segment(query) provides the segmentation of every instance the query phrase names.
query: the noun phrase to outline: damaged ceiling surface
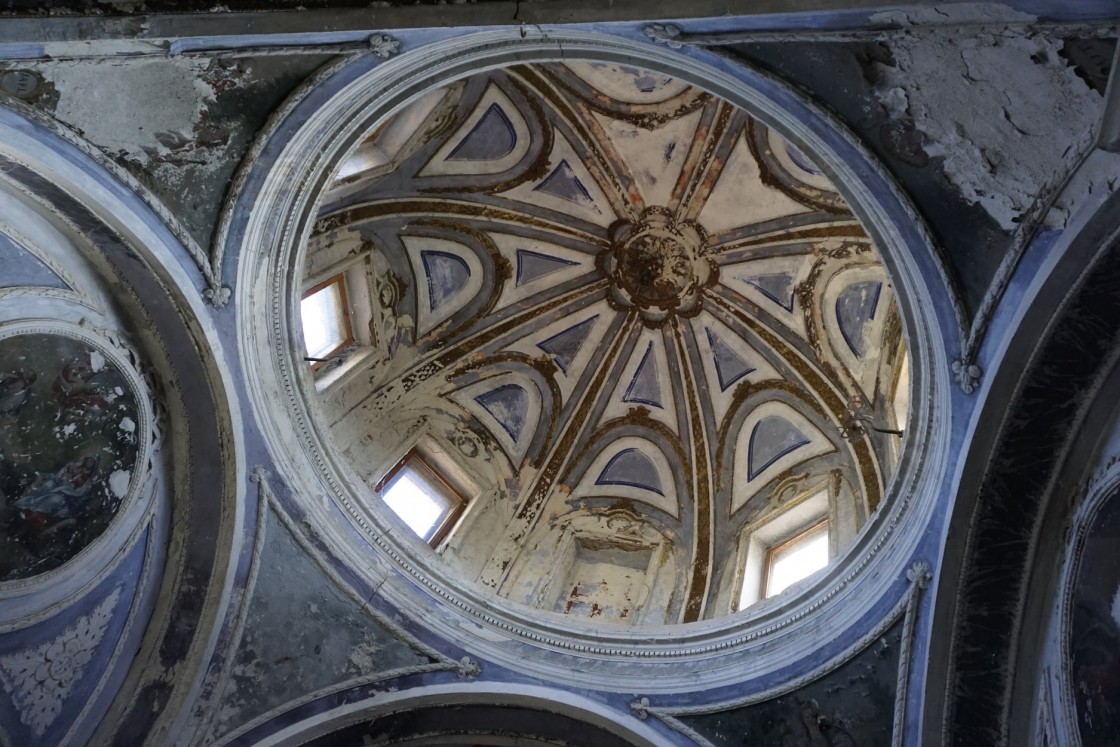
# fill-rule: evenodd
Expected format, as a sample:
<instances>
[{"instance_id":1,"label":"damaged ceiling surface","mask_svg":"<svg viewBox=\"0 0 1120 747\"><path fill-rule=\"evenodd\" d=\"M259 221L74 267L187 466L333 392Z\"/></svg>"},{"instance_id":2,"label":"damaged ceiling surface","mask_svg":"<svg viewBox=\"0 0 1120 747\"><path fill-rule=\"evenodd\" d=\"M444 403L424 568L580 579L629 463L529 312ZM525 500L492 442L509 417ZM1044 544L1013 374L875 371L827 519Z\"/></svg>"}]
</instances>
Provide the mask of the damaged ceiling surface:
<instances>
[{"instance_id":1,"label":"damaged ceiling surface","mask_svg":"<svg viewBox=\"0 0 1120 747\"><path fill-rule=\"evenodd\" d=\"M1114 0L896 3L879 0L661 0L657 5L569 0L231 2L220 6L164 0L0 0L0 747L342 745L433 747L918 747L1114 747L1120 740L1120 529L1120 153L1119 7Z\"/></svg>"},{"instance_id":2,"label":"damaged ceiling surface","mask_svg":"<svg viewBox=\"0 0 1120 747\"><path fill-rule=\"evenodd\" d=\"M761 528L818 493L827 499L814 517L830 520L831 558L840 555L878 505L897 458L909 392L902 328L888 279L871 242L824 172L797 147L745 111L670 76L623 65L572 62L507 68L436 89L380 126L343 165L310 239L304 285L312 286L358 258L362 280L347 291L368 296L353 316L370 327L369 351L361 366L317 375L319 406L335 442L370 492L414 443L452 456L475 498L439 554L458 574L515 601L599 621L658 625L723 615L737 609L742 576L736 548L746 528Z\"/></svg>"}]
</instances>

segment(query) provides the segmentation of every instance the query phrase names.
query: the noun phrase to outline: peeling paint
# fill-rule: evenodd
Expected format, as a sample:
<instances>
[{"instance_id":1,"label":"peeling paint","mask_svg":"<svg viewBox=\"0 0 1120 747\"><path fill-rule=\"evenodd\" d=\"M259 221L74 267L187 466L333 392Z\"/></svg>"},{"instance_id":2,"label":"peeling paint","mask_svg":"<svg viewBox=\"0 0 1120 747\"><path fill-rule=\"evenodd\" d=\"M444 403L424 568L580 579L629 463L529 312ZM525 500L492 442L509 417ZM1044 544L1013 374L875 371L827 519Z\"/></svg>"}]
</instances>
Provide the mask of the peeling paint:
<instances>
[{"instance_id":1,"label":"peeling paint","mask_svg":"<svg viewBox=\"0 0 1120 747\"><path fill-rule=\"evenodd\" d=\"M878 100L895 122L914 126L924 137L923 152L939 161L942 171L968 202L980 205L1005 231L1013 231L1024 212L1077 161L1091 144L1103 104L1101 96L1087 85L1061 55L1063 41L1011 31L984 31L970 36L917 29L889 43L893 63L876 62ZM878 14L877 21L907 26L930 22L932 18L962 23L1008 20L1006 9L997 13L989 5L963 4L921 10ZM1094 169L1056 205L1048 223L1063 226L1085 193L1114 189L1115 165ZM1014 20L1034 20L1020 13Z\"/></svg>"}]
</instances>

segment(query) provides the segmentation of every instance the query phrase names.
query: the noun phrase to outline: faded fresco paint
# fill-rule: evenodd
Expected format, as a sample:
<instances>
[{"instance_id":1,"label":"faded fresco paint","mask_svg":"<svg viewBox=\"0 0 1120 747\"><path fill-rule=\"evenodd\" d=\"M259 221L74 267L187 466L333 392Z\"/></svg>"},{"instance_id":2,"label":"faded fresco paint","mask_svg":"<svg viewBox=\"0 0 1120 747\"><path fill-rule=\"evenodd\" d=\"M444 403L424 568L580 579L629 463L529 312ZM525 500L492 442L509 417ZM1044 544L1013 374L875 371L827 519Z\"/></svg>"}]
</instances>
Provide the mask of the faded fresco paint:
<instances>
[{"instance_id":1,"label":"faded fresco paint","mask_svg":"<svg viewBox=\"0 0 1120 747\"><path fill-rule=\"evenodd\" d=\"M0 339L0 581L28 578L59 566L79 553L103 532L116 515L133 479L140 434L139 416L134 393L123 373L100 352L80 340L53 334L24 334Z\"/></svg>"}]
</instances>

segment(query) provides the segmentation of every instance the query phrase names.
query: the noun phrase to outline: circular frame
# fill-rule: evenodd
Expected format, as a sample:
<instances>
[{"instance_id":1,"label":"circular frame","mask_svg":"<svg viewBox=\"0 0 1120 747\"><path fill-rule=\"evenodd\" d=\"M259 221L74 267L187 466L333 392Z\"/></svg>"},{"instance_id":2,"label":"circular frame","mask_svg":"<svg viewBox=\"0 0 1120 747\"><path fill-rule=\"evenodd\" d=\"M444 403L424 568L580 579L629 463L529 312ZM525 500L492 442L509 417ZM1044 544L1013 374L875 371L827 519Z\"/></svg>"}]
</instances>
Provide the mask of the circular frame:
<instances>
[{"instance_id":1,"label":"circular frame","mask_svg":"<svg viewBox=\"0 0 1120 747\"><path fill-rule=\"evenodd\" d=\"M581 687L673 693L708 689L758 678L761 688L778 671L812 667L810 660L841 655L877 615L886 614L906 589L905 573L939 497L948 441L948 346L959 344L960 308L919 217L870 154L839 124L779 81L703 50L673 51L624 38L581 32L525 29L454 37L383 62L370 55L338 68L304 93L267 135L233 208L227 253L238 255L239 341L245 360L249 396L282 477L292 487L305 521L321 535L338 567L369 568L372 563L390 571L377 593L400 610L424 610L424 626L455 644L489 659ZM911 420L897 472L882 506L846 554L814 583L795 593L761 603L747 613L682 625L635 629L577 624L557 615L521 606L457 581L416 555L412 542L395 537L351 486L360 484L346 463L331 453L329 435L310 413L306 377L294 358L304 246L316 217L318 201L343 159L380 120L432 88L480 70L523 62L567 59L620 62L669 73L745 109L816 157L867 230L897 288L912 363ZM588 669L587 660L610 660L611 666Z\"/></svg>"},{"instance_id":2,"label":"circular frame","mask_svg":"<svg viewBox=\"0 0 1120 747\"><path fill-rule=\"evenodd\" d=\"M151 392L142 375L125 357L125 353L110 340L84 327L54 319L24 319L0 324L0 340L26 334L60 335L81 342L100 353L115 366L134 391L139 418L137 451L133 471L142 472L133 479L115 514L100 535L62 564L48 571L21 579L0 582L0 599L22 596L42 587L50 587L61 578L66 578L65 589L86 587L114 565L114 560L126 554L132 546L136 535L144 525L150 501L141 501L140 493L150 493L152 473L149 467L153 445L153 425L155 417Z\"/></svg>"}]
</instances>

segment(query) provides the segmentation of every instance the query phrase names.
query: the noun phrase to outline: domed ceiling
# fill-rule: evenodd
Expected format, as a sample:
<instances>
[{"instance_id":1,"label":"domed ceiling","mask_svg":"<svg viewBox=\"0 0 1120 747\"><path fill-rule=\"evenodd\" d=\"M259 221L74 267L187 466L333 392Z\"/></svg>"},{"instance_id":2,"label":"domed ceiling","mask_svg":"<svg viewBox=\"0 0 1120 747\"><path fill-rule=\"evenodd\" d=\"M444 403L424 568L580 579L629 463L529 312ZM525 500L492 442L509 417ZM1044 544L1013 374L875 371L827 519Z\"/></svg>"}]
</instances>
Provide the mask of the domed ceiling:
<instances>
[{"instance_id":1,"label":"domed ceiling","mask_svg":"<svg viewBox=\"0 0 1120 747\"><path fill-rule=\"evenodd\" d=\"M871 243L826 173L808 154L741 109L664 74L613 64L570 62L516 66L481 73L429 92L381 124L354 152L327 193L305 257L305 292L335 278L344 285L351 334L342 349L309 366L308 385L337 452L349 463L374 517L418 557L515 603L600 622L658 626L718 617L761 599L770 549L826 521L829 558L837 559L878 507L901 446L909 389L903 333L890 282ZM420 460L466 502L444 538L428 547L378 497L396 466Z\"/></svg>"}]
</instances>

